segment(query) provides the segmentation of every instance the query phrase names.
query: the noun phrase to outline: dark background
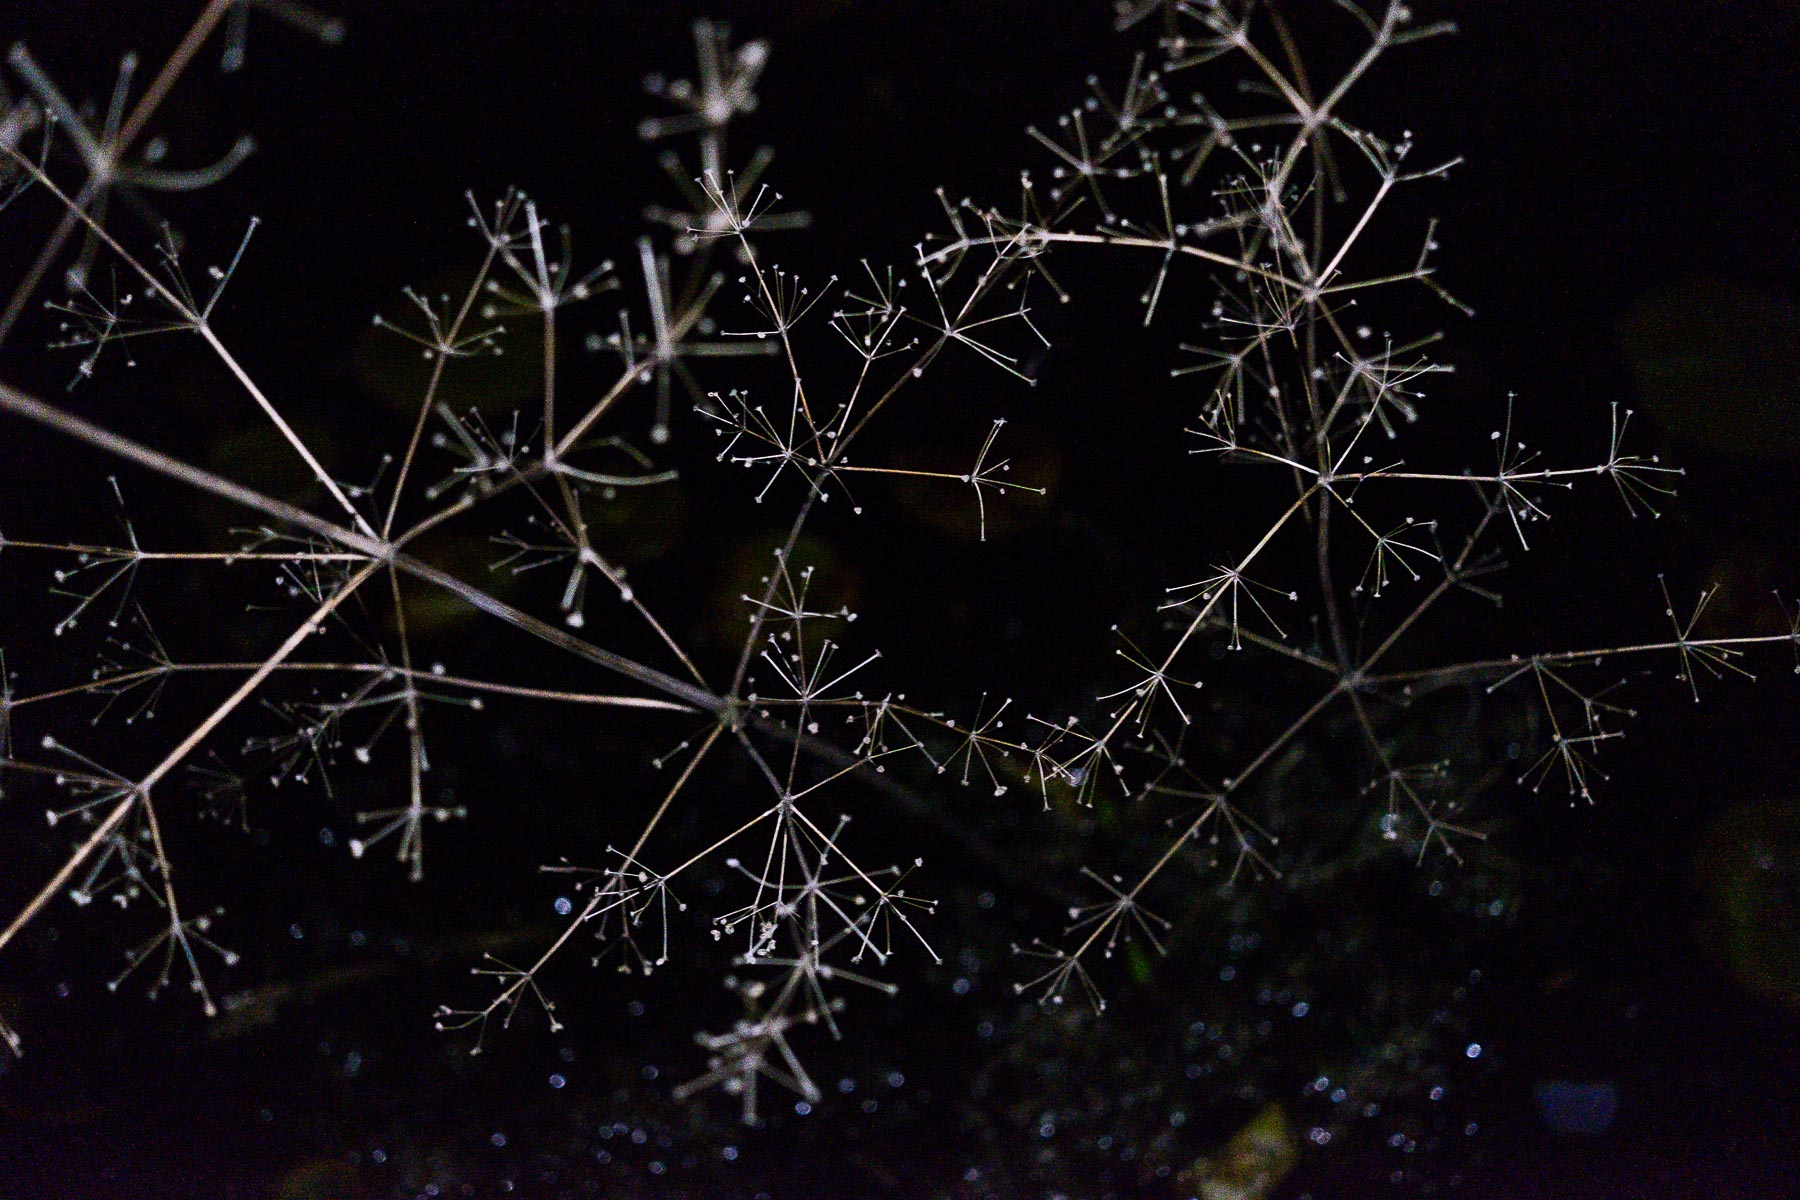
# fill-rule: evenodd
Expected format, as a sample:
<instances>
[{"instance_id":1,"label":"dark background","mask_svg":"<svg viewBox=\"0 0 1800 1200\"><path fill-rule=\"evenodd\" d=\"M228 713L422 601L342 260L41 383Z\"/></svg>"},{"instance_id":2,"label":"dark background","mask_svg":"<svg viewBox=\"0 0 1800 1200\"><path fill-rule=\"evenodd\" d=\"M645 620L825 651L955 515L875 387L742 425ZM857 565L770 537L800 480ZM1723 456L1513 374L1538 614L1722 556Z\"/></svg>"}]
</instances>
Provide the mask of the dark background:
<instances>
[{"instance_id":1,"label":"dark background","mask_svg":"<svg viewBox=\"0 0 1800 1200\"><path fill-rule=\"evenodd\" d=\"M1178 965L1135 1011L1125 995L1077 1053L1010 996L1011 963L989 956L995 928L1054 931L1054 902L1010 893L975 853L944 852L947 965L817 1058L821 1084L853 1083L810 1116L738 1133L717 1096L673 1107L666 1088L698 1068L688 1035L726 1010L671 983L564 974L565 1039L528 1019L475 1061L430 1032L426 1017L483 949L543 930L554 889L533 868L555 854L590 855L619 829L540 799L434 831L427 883L408 888L384 859L351 867L341 849L347 801L304 809L282 798L263 842L194 832L192 847L246 957L220 991L287 983L295 996L268 1025L211 1037L185 998L104 994L114 967L75 913L57 910L12 958L0 996L31 1043L0 1075L0 1196L296 1196L467 1193L670 1195L1184 1194L1139 1168L1157 1154L1179 1169L1253 1118L1261 1101L1206 1112L1123 1165L1097 1152L1045 1158L1022 1059L1060 1054L1094 1086L1156 1090L1186 1059L1154 1030L1206 1015ZM195 162L253 130L260 151L224 186L157 205L206 254L226 254L251 213L264 219L217 323L249 367L348 459L395 420L369 386L368 316L472 256L460 196L520 185L577 230L577 247L627 262L643 203L671 197L634 125L662 108L638 87L645 72L690 73L689 20L702 10L774 45L761 106L733 144L776 146L772 182L815 223L771 252L814 279L869 259L900 262L937 217L933 187L1000 201L1039 154L1021 131L1075 103L1089 71L1116 81L1132 53L1101 4L817 2L776 5L389 4L345 9L347 40L325 48L266 18L253 23L246 70L221 80L211 46L152 127ZM1478 315L1430 314L1475 411L1512 389L1534 443L1599 445L1609 401L1642 409L1643 441L1689 471L1660 521L1626 521L1595 491L1566 501L1508 582L1509 605L1464 633L1500 652L1662 637L1661 571L1681 596L1718 581L1717 630L1782 629L1769 589L1795 595L1797 170L1790 104L1799 19L1788 4L1580 3L1421 5L1463 32L1396 55L1361 88L1354 115L1377 131L1413 130L1426 157L1469 160L1421 203L1441 220L1441 277ZM1792 660L1773 653L1694 703L1659 660L1594 807L1509 792L1493 877L1506 879L1507 919L1474 932L1429 908L1430 883L1458 872L1438 863L1345 902L1393 936L1370 975L1450 979L1479 968L1449 1024L1484 1049L1475 1062L1441 1062L1456 1113L1425 1118L1419 1153L1392 1151L1379 1121L1302 1154L1278 1195L1776 1196L1793 1192L1800 1034L1800 829ZM1155 597L1188 542L1232 530L1229 497L1193 492L1166 431L1192 401L1162 385L1171 341L1134 333L1137 281L1079 277L1034 391L974 373L951 384L1018 423L1022 462L1059 486L986 546L940 536L903 494L863 533L826 532L877 643L898 663L943 664L946 693L1000 677L1047 709L1080 701L1111 654L1105 627ZM12 13L7 24L74 97L105 96L120 48L159 62L187 15L160 7L64 2ZM11 536L114 528L97 457L12 426L0 433ZM146 342L123 406L90 387L70 403L202 462L242 463L216 436L215 380ZM466 793L554 789L557 770L632 757L629 721L509 760L503 743L543 732L513 716L469 733L487 763L460 779ZM934 817L1000 848L1023 875L1068 870L1030 795ZM43 563L2 557L8 665L48 671ZM1552 1132L1533 1096L1564 1082L1611 1089L1617 1120L1589 1137ZM147 542L217 525L174 489L120 472ZM688 557L750 553L711 529L713 509L743 513L737 481L702 481L675 540ZM1255 1094L1292 1097L1334 1050L1298 1035L1267 1047ZM26 327L0 357L8 380L59 397L74 363L37 354L45 329ZM28 894L53 864L50 847L8 854L0 895ZM646 556L647 578L704 597L721 576ZM1347 27L1322 4L1286 4L1292 22L1329 50ZM40 839L32 808L8 807L8 846ZM1671 344L1686 368L1644 366ZM873 824L912 837L906 813Z\"/></svg>"}]
</instances>

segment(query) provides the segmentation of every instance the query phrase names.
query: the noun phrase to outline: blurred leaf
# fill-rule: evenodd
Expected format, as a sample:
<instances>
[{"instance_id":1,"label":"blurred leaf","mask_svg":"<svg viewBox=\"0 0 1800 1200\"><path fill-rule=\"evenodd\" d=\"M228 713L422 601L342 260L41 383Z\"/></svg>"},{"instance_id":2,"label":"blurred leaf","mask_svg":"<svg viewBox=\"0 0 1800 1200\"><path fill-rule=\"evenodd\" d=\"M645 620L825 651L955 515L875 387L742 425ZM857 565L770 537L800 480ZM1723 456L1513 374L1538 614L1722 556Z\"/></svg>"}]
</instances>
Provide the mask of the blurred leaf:
<instances>
[{"instance_id":1,"label":"blurred leaf","mask_svg":"<svg viewBox=\"0 0 1800 1200\"><path fill-rule=\"evenodd\" d=\"M434 399L459 414L474 408L488 414L508 411L541 394L543 383L542 322L529 313L502 318L484 317L479 299L460 332L464 338L480 331L499 329L493 340L502 353L480 350L447 362ZM425 348L396 329L426 337L430 328L421 310L405 296L398 293L379 315L392 327L371 324L364 330L354 349L355 375L362 386L398 413L415 414L431 378L434 361ZM473 274L471 270L441 272L416 292L429 300L446 327L462 302ZM559 327L559 345L578 349L578 339L570 330Z\"/></svg>"},{"instance_id":2,"label":"blurred leaf","mask_svg":"<svg viewBox=\"0 0 1800 1200\"><path fill-rule=\"evenodd\" d=\"M1261 1200L1269 1195L1294 1167L1298 1155L1293 1131L1283 1105L1272 1101L1236 1132L1217 1154L1201 1159L1181 1174L1181 1181L1194 1185L1201 1200Z\"/></svg>"},{"instance_id":3,"label":"blurred leaf","mask_svg":"<svg viewBox=\"0 0 1800 1200\"><path fill-rule=\"evenodd\" d=\"M1783 800L1740 804L1716 819L1703 838L1695 860L1697 881L1709 904L1703 933L1713 953L1737 982L1769 1000L1800 1005L1800 801Z\"/></svg>"},{"instance_id":4,"label":"blurred leaf","mask_svg":"<svg viewBox=\"0 0 1800 1200\"><path fill-rule=\"evenodd\" d=\"M509 552L484 535L464 533L439 540L428 555L433 565L475 585L488 594L509 603L518 603L525 576L497 563ZM408 630L415 636L428 636L462 628L478 619L487 620L465 601L438 587L408 582L403 590ZM567 577L566 567L557 576L558 582ZM545 566L543 572L557 572L556 566Z\"/></svg>"},{"instance_id":5,"label":"blurred leaf","mask_svg":"<svg viewBox=\"0 0 1800 1200\"><path fill-rule=\"evenodd\" d=\"M776 566L775 554L783 540L775 532L766 532L743 540L724 554L722 566L706 616L709 638L728 647L742 642L753 608L743 597L761 597L767 586L766 581ZM813 612L857 611L862 598L862 579L829 542L810 536L801 536L789 560L795 587L801 584L800 572L810 567L814 573L806 586L806 607ZM832 635L843 637L841 628Z\"/></svg>"},{"instance_id":6,"label":"blurred leaf","mask_svg":"<svg viewBox=\"0 0 1800 1200\"><path fill-rule=\"evenodd\" d=\"M1640 299L1620 321L1622 347L1639 391L1669 434L1710 451L1757 458L1780 457L1800 453L1800 308L1782 298L1721 281L1701 280L1664 288Z\"/></svg>"}]
</instances>

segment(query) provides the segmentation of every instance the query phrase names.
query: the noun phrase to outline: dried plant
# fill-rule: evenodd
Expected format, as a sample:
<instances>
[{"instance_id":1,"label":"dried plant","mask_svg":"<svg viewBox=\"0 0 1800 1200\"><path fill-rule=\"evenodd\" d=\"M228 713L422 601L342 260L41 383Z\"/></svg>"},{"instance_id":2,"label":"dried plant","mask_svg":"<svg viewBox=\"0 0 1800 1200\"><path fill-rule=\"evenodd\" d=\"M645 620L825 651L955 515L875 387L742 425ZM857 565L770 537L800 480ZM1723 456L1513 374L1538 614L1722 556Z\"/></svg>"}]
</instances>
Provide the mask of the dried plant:
<instances>
[{"instance_id":1,"label":"dried plant","mask_svg":"<svg viewBox=\"0 0 1800 1200\"><path fill-rule=\"evenodd\" d=\"M1436 664L1413 652L1422 630L1497 601L1493 577L1577 483L1609 486L1632 515L1655 516L1680 472L1633 446L1622 409L1545 420L1509 397L1494 421L1436 403L1438 333L1387 331L1425 300L1462 309L1435 273L1436 223L1421 219L1404 251L1386 225L1412 219L1401 197L1445 180L1457 164L1351 122L1350 96L1391 52L1447 31L1398 5L1335 8L1358 48L1321 87L1277 7L1205 1L1123 6L1120 27L1160 34L1115 90L1099 84L1065 117L1028 133L1040 153L1006 206L942 199L944 226L908 263L808 281L779 266L766 239L807 223L767 183L767 151L734 161L725 135L755 101L768 49L701 22L697 81L651 83L674 112L642 122L681 198L613 262L589 255L526 194L467 199L474 273L448 296L412 290L374 322L427 364L405 440L382 457L323 455L234 351L220 307L257 222L194 276L195 249L165 227L153 243L112 218L110 198L215 184L251 149L246 137L213 166L177 171L132 155L157 108L209 39L229 28L228 67L242 63L244 2L213 0L139 99L129 57L103 121L87 120L22 46L0 126L9 222L51 225L0 321L0 341L19 354L28 302L52 294L55 350L76 356L70 396L53 401L0 381L0 410L118 460L119 538L89 545L11 523L0 549L19 571L47 559L63 607L50 638L101 632L98 666L41 684L0 673L0 752L12 843L54 839L58 864L0 930L0 954L52 905L106 900L148 915L117 979L188 988L214 1013L212 972L233 957L204 869L183 863L180 827L208 810L234 820L270 786L380 780L390 798L357 811L351 854L386 853L421 880L438 826L505 797L444 798L432 781L462 719L491 705L558 705L617 713L663 784L613 809L614 845L546 848L546 871L569 881L559 933L522 959L483 961L470 994L437 1012L475 1048L526 1009L562 1022L545 969L575 951L644 974L680 955L712 955L744 1015L699 1039L704 1060L677 1095L722 1087L756 1123L768 1083L816 1100L806 1043L852 1023L850 999L893 993L907 960L934 960L924 849L863 844L849 815L876 796L924 812L950 780L1012 803L1125 811L1110 845L1051 887L1068 923L1018 947L1020 992L1105 1007L1102 959L1205 932L1196 878L1240 889L1279 875L1313 808L1284 796L1309 755L1354 785L1314 804L1371 848L1454 858L1485 835L1478 805L1499 769L1525 789L1590 801L1626 719L1630 662L1666 663L1694 699L1756 651L1800 646L1800 628L1721 636L1665 588L1668 631L1598 648L1559 646ZM1169 372L1190 388L1195 474L1225 476L1234 508L1156 597L1124 597L1092 619L1117 631L1116 673L1074 714L1013 695L1003 682L958 714L924 667L896 672L856 636L856 609L821 585L807 533L825 514L854 526L876 478L923 482L970 510L985 541L994 511L1046 486L1011 471L1008 419L972 412L957 466L898 465L878 449L945 362L991 366L1002 383L1029 385L1047 331L1038 306L1072 300L1052 265L1081 255L1142 279L1142 324L1179 330ZM682 487L665 449L711 430L718 464L742 471L741 511L785 513L729 653L693 644L626 568L629 531L604 517L622 493ZM163 451L81 414L146 337L183 337L268 424L308 479L303 502ZM286 623L256 657L239 661L165 645L133 590L139 574L206 570ZM565 655L574 674L545 679L464 674L457 642L416 627L421 596L449 600L509 637ZM251 524L219 548L169 551L124 499L146 474L189 487ZM537 399L520 412L455 407L447 382L487 357L534 353ZM1518 696L1538 745L1509 767L1482 748L1479 704L1448 730L1433 696ZM1212 681L1252 679L1272 733L1257 745L1207 735ZM175 689L205 698L200 718L169 732L149 719ZM472 566L444 552L451 530L484 534L487 560ZM339 28L298 5L267 7L330 41ZM582 338L602 295L617 291L617 323ZM1461 456L1445 458L1442 435L1408 449L1422 425L1458 432ZM557 584L518 602L502 583L524 574ZM33 831L19 817L29 796L48 820ZM732 784L694 803L709 776ZM10 643L46 635L8 623Z\"/></svg>"}]
</instances>

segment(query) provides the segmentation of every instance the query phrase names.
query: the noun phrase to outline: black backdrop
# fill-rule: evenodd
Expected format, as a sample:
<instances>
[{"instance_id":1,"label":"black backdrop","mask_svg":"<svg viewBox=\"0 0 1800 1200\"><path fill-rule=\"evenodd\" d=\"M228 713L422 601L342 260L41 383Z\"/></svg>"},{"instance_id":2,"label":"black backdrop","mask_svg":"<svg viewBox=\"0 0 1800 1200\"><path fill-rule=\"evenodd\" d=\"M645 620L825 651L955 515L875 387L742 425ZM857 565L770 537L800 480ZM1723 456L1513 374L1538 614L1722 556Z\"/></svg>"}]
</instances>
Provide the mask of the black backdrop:
<instances>
[{"instance_id":1,"label":"black backdrop","mask_svg":"<svg viewBox=\"0 0 1800 1200\"><path fill-rule=\"evenodd\" d=\"M989 1064L947 991L959 971L924 972L924 1000L877 1020L842 1060L861 1097L896 1073L912 1077L875 1118L848 1102L742 1135L667 1104L667 1086L696 1063L681 992L568 975L569 1040L527 1022L475 1064L429 1032L427 1018L486 935L541 918L552 894L532 868L605 839L547 802L447 830L419 889L318 842L343 817L283 809L267 846L199 841L246 958L225 991L376 964L365 981L316 988L267 1029L212 1038L186 1004L104 996L107 962L80 950L73 914L59 912L0 976L33 1045L0 1076L0 1193L8 1195L385 1195L435 1179L482 1194L577 1194L589 1175L604 1194L954 1194L1058 1187L1058 1165L1032 1171L1037 1125L960 1098ZM1458 1116L1430 1163L1406 1163L1410 1188L1470 1195L1776 1195L1791 1188L1797 1028L1792 1009L1733 980L1702 851L1743 827L1718 821L1736 806L1796 803L1790 664L1766 659L1757 685L1716 688L1699 707L1670 687L1646 705L1593 809L1522 799L1506 852L1527 879L1516 919L1470 944L1486 983L1458 1017L1487 1052L1459 1081ZM1411 128L1425 151L1469 159L1429 205L1443 220L1442 277L1479 315L1446 322L1461 386L1489 396L1516 389L1548 440L1617 399L1642 404L1620 328L1647 297L1704 284L1792 306L1800 245L1790 81L1800 22L1783 4L1570 3L1430 5L1463 31L1398 58L1367 84L1358 115L1377 129ZM178 91L162 123L200 158L251 129L261 148L226 186L161 206L196 244L231 245L248 214L263 220L219 323L251 368L350 444L384 420L357 381L370 312L394 310L395 289L469 256L460 195L522 185L596 253L625 258L643 203L668 191L633 128L658 106L638 86L647 71L687 72L691 6L460 2L352 8L343 45L322 48L267 19L253 25L245 71ZM760 109L736 144L774 144L773 181L815 223L780 245L780 259L815 277L869 258L899 262L936 215L932 189L1001 198L1033 151L1021 131L1073 102L1090 70L1114 79L1129 61L1102 4L813 2L704 8L775 47ZM1204 535L1219 497L1176 500L1175 463L1148 457L1112 397L1152 385L1165 365L1130 337L1129 290L1092 280L1086 303L1124 314L1106 351L1065 322L1031 396L985 380L1002 412L1037 429L1064 482L1045 516L988 545L940 549L920 522L875 522L856 561L872 636L896 661L944 663L948 689L1000 676L1061 702L1105 659L1109 608L1153 596L1174 542ZM1662 627L1655 577L1730 583L1723 621L1767 626L1769 586L1797 587L1790 326L1786 344L1711 340L1718 415L1651 408L1650 441L1689 469L1680 498L1655 525L1582 510L1555 524L1511 584L1531 600L1493 619L1501 642L1535 647ZM6 24L74 95L105 95L115 52L137 46L153 62L183 28L181 6L56 2L10 13ZM103 464L33 431L2 429L9 534L108 526ZM153 374L157 350L146 346L129 428L200 457L217 452L192 433L205 390ZM1393 1158L1374 1134L1303 1158L1283 1194L1384 1194ZM1546 1131L1532 1089L1557 1080L1604 1081L1621 1100L1617 1123L1595 1138ZM41 575L4 560L8 663L28 669L46 623ZM140 525L205 527L173 489L123 474ZM1069 1193L1174 1194L1175 1184L1069 1165ZM73 366L23 351L5 351L7 380L55 393ZM9 851L0 895L35 888L50 859ZM1006 962L988 963L983 1006L1013 1029ZM1038 815L1024 803L974 821L992 842ZM1793 957L1794 897L1764 883L1789 934L1772 953ZM497 758L493 783L529 784L530 767ZM628 732L565 753L631 753ZM9 846L39 835L17 811L4 815ZM1791 890L1800 844L1774 842ZM1731 406L1768 395L1790 415ZM1381 920L1414 921L1403 897ZM702 585L668 566L665 587Z\"/></svg>"}]
</instances>

